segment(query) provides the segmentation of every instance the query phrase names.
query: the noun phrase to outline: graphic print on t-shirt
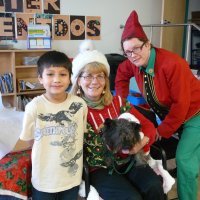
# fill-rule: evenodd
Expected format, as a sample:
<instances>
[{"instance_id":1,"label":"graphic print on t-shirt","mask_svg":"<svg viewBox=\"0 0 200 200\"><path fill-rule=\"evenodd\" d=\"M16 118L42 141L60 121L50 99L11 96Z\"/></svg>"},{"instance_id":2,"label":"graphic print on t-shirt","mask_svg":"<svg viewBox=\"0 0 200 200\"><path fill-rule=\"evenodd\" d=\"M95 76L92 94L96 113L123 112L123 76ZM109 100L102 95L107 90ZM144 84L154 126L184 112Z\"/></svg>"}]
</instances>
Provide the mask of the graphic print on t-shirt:
<instances>
[{"instance_id":1,"label":"graphic print on t-shirt","mask_svg":"<svg viewBox=\"0 0 200 200\"><path fill-rule=\"evenodd\" d=\"M71 116L72 118L73 114L75 114L82 106L82 104L78 102L74 102L70 105L69 110L64 110L57 112L59 113L54 114L50 113L46 115L42 114L39 114L38 116L40 120L44 121L48 121L53 122L53 121L60 124L60 125L64 125L63 121L69 121L69 122L71 121L69 117L67 116Z\"/></svg>"},{"instance_id":2,"label":"graphic print on t-shirt","mask_svg":"<svg viewBox=\"0 0 200 200\"><path fill-rule=\"evenodd\" d=\"M50 145L54 146L55 147L60 147L64 150L60 153L60 165L68 168L68 172L73 175L75 175L79 167L77 163L76 162L82 155L82 150L81 150L77 152L76 142L78 134L77 133L77 129L78 125L77 124L76 117L74 117L83 105L82 103L76 102L72 102L68 110L62 110L56 113L39 114L38 119L44 122L45 122L45 124L44 128L36 129L35 134L35 140L38 141L42 139L44 137L55 136L59 136L61 137L56 137L51 139Z\"/></svg>"}]
</instances>

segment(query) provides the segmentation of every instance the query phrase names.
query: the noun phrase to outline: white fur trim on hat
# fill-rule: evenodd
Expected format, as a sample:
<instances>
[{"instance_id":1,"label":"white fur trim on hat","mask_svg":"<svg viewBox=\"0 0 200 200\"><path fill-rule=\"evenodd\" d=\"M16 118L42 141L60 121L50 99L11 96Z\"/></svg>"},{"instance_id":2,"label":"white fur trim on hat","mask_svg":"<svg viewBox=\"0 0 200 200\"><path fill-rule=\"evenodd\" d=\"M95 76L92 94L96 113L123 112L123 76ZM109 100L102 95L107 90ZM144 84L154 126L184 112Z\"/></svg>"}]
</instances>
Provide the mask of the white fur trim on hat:
<instances>
[{"instance_id":1,"label":"white fur trim on hat","mask_svg":"<svg viewBox=\"0 0 200 200\"><path fill-rule=\"evenodd\" d=\"M98 51L93 49L94 47L94 46L90 40L87 40L82 43L81 44L79 48L80 52L74 59L72 62L72 75L71 79L72 83L74 83L77 77L77 76L82 68L86 65L92 62L98 62L104 64L107 70L109 76L110 72L110 67L106 58L105 55Z\"/></svg>"},{"instance_id":2,"label":"white fur trim on hat","mask_svg":"<svg viewBox=\"0 0 200 200\"><path fill-rule=\"evenodd\" d=\"M128 113L125 113L121 114L118 118L118 119L122 118L127 120L130 121L135 122L139 124L140 124L139 120L132 114Z\"/></svg>"}]
</instances>

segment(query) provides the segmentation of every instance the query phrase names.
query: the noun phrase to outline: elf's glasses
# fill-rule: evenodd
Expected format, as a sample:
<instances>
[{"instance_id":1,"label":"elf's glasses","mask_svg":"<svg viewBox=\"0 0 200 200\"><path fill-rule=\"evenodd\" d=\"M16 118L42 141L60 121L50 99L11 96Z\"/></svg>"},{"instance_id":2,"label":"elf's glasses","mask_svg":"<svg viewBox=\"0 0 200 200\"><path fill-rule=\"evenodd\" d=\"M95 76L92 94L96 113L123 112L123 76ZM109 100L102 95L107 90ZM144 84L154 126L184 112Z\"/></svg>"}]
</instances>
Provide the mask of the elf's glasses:
<instances>
[{"instance_id":1,"label":"elf's glasses","mask_svg":"<svg viewBox=\"0 0 200 200\"><path fill-rule=\"evenodd\" d=\"M132 51L128 51L128 50L124 52L124 56L127 57L132 57L133 54L137 54L141 52L143 48L143 47L146 43L147 42L143 42L141 46L133 48Z\"/></svg>"}]
</instances>

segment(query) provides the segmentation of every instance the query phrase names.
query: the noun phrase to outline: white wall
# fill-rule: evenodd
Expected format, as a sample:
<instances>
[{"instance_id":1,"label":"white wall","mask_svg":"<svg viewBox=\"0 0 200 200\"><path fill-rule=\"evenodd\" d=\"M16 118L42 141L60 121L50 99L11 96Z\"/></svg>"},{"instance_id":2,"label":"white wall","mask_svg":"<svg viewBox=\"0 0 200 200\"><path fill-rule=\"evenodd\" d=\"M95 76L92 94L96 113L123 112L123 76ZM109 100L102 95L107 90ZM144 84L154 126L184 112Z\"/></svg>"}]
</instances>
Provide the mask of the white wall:
<instances>
[{"instance_id":1,"label":"white wall","mask_svg":"<svg viewBox=\"0 0 200 200\"><path fill-rule=\"evenodd\" d=\"M120 24L125 24L126 20L131 12L134 8L138 13L141 24L153 24L160 23L161 17L161 8L162 0L98 0L61 0L61 14L71 15L96 16L101 16L101 40L97 41L94 41L96 48L104 53L121 53L120 43L120 39L123 29L120 29ZM64 40L62 41L53 41L53 49L58 50L65 52L68 56L73 57L77 54L78 48L80 41ZM18 41L14 46L18 48L26 49L26 41ZM159 38L160 40L159 34L156 36L154 36L153 44L159 44ZM149 37L150 28L144 28Z\"/></svg>"}]
</instances>

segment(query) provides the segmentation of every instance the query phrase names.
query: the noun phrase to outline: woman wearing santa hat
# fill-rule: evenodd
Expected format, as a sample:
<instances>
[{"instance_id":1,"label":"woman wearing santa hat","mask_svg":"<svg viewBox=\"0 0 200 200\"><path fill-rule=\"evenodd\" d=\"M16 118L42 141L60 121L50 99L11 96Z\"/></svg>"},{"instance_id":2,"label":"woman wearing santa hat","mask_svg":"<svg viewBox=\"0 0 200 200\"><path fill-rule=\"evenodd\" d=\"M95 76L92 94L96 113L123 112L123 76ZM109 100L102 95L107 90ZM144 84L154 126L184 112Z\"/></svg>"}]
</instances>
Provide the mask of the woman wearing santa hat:
<instances>
[{"instance_id":1,"label":"woman wearing santa hat","mask_svg":"<svg viewBox=\"0 0 200 200\"><path fill-rule=\"evenodd\" d=\"M155 140L156 131L154 125L141 114L132 106L128 104L119 96L113 97L110 90L109 79L110 67L104 54L94 49L89 41L87 41L82 43L80 50L81 52L74 58L72 70L73 74L71 78L72 82L72 86L71 93L78 95L84 99L88 106L88 112L87 121L90 126L88 128L88 133L85 133L84 141L85 147L85 156L90 168L90 180L92 185L96 188L100 195L105 200L164 200L164 192L162 186L162 178L156 175L149 165L136 166L130 159L129 154L134 154L141 150L148 151L151 145ZM129 112L135 116L140 121L144 135L143 139L131 149L119 153L117 157L110 150L110 148L106 149L101 140L99 130L107 118L113 119L117 118L123 112ZM110 159L111 157L113 161L121 170L123 165L124 170L120 171L116 170L115 165L107 166L106 159Z\"/></svg>"},{"instance_id":2,"label":"woman wearing santa hat","mask_svg":"<svg viewBox=\"0 0 200 200\"><path fill-rule=\"evenodd\" d=\"M178 129L182 129L181 139L179 141L176 153L177 173L178 195L180 200L197 200L198 184L198 180L200 165L200 82L192 73L187 62L182 58L176 54L160 48L153 47L139 23L137 14L134 10L127 19L121 39L121 44L124 54L128 59L119 65L115 81L116 94L126 98L129 90L129 83L131 78L134 77L141 92L152 110L159 116L162 121L160 125L157 128L157 138L170 138Z\"/></svg>"}]
</instances>

